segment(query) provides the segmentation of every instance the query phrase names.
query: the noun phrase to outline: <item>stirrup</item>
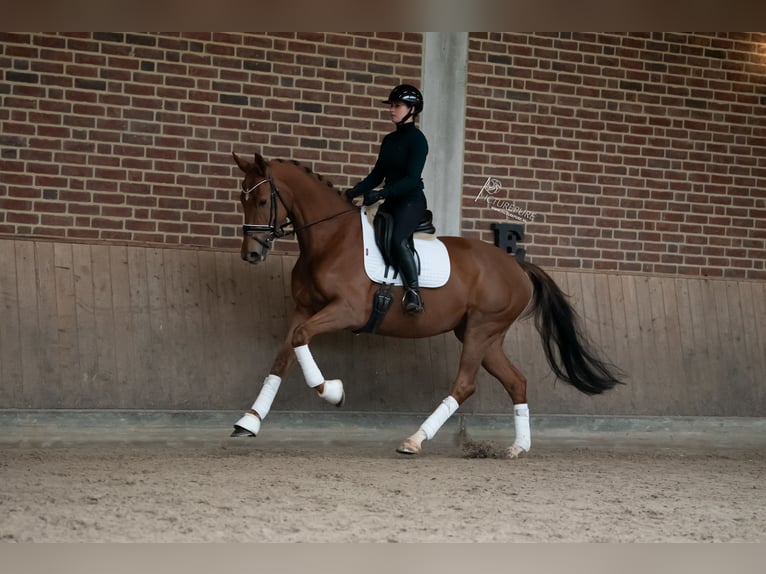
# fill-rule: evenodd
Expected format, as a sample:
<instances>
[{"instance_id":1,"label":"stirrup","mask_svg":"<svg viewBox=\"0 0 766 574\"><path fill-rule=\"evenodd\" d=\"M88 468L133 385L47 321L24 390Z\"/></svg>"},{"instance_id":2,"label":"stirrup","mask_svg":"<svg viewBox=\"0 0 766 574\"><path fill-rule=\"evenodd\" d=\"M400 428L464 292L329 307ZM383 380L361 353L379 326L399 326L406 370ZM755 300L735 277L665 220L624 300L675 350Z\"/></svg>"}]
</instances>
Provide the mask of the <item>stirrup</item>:
<instances>
[{"instance_id":1,"label":"stirrup","mask_svg":"<svg viewBox=\"0 0 766 574\"><path fill-rule=\"evenodd\" d=\"M422 299L418 290L407 288L405 292L403 303L406 313L411 314L420 314L424 310Z\"/></svg>"}]
</instances>

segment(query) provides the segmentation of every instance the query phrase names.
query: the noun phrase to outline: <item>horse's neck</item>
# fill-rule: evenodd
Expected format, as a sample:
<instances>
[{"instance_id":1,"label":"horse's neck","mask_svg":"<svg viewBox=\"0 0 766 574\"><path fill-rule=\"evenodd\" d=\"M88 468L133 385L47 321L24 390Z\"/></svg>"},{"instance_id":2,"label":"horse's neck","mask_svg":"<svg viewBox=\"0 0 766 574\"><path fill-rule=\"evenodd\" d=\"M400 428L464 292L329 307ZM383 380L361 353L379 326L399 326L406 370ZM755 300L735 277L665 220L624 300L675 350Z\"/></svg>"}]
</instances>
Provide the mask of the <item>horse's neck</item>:
<instances>
[{"instance_id":1,"label":"horse's neck","mask_svg":"<svg viewBox=\"0 0 766 574\"><path fill-rule=\"evenodd\" d=\"M309 225L317 221L331 216L343 210L344 202L334 193L332 189L322 182L314 179L312 176L304 177L300 175L283 179L290 194L283 193L283 199L286 203L290 217L296 227Z\"/></svg>"},{"instance_id":2,"label":"horse's neck","mask_svg":"<svg viewBox=\"0 0 766 574\"><path fill-rule=\"evenodd\" d=\"M289 192L289 197L283 197L287 204L289 215L295 229L299 230L297 237L302 252L323 249L327 242L335 240L342 234L342 229L351 225L353 214L343 213L351 208L333 189L310 173L299 172L297 167L295 171L286 169L278 176L285 182L285 187ZM285 168L293 166L281 166Z\"/></svg>"}]
</instances>

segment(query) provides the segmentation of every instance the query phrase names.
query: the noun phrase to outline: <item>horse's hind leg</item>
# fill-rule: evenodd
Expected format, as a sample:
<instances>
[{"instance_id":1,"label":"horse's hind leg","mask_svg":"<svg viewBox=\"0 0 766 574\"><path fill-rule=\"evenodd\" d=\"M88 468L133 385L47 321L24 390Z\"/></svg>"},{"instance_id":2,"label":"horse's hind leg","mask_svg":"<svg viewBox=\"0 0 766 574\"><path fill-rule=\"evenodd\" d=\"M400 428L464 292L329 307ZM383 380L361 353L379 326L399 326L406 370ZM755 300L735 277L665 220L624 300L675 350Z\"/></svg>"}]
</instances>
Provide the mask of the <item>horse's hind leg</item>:
<instances>
[{"instance_id":1,"label":"horse's hind leg","mask_svg":"<svg viewBox=\"0 0 766 574\"><path fill-rule=\"evenodd\" d=\"M457 376L452 386L450 394L441 403L433 413L429 416L415 433L409 437L397 448L398 452L405 454L418 454L422 449L421 445L424 440L431 440L438 431L464 401L474 393L476 386L476 378L488 341L492 338L478 329L474 329L471 334L464 337L462 332L456 330L456 334L460 340L464 342Z\"/></svg>"},{"instance_id":2,"label":"horse's hind leg","mask_svg":"<svg viewBox=\"0 0 766 574\"><path fill-rule=\"evenodd\" d=\"M523 374L506 356L503 349L503 339L494 342L487 351L482 364L487 371L501 382L508 393L514 405L514 415L515 437L513 445L507 449L508 458L517 458L521 453L528 452L531 447L531 437L529 421L529 411L526 394L527 381Z\"/></svg>"}]
</instances>

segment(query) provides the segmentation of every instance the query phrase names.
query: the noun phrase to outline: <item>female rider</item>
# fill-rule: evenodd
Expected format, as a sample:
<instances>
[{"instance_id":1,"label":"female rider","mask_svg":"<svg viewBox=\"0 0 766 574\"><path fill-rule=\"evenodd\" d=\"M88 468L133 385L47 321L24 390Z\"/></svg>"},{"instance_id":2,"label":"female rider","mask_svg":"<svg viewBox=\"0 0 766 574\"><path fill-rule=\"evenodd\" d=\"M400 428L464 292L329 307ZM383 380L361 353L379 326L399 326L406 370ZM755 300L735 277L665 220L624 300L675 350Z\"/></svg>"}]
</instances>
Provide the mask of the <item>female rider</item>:
<instances>
[{"instance_id":1,"label":"female rider","mask_svg":"<svg viewBox=\"0 0 766 574\"><path fill-rule=\"evenodd\" d=\"M423 312L423 303L419 291L418 274L413 252L409 249L409 239L426 211L427 207L422 178L422 173L428 151L427 139L416 126L414 120L424 107L422 93L412 85L403 84L394 88L384 103L389 105L392 122L396 125L396 129L383 138L376 163L369 175L345 193L349 201L358 196L364 195L363 204L367 206L385 199L379 210L391 214L393 222L391 245L392 264L397 268L405 288L403 303L405 311L411 315ZM383 187L378 190L373 189L382 183Z\"/></svg>"}]
</instances>

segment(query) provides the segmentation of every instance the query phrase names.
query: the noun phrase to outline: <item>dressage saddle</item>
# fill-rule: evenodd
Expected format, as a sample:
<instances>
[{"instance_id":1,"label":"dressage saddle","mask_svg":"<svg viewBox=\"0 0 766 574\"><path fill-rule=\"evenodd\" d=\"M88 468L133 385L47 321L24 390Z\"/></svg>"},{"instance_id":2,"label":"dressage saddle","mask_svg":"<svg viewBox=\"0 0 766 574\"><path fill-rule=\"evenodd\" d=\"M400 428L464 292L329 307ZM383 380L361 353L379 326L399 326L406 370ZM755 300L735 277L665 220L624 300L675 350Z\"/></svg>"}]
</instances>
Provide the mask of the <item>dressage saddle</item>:
<instances>
[{"instance_id":1,"label":"dressage saddle","mask_svg":"<svg viewBox=\"0 0 766 574\"><path fill-rule=\"evenodd\" d=\"M379 210L375 215L373 222L376 243L387 266L395 266L392 256L392 246L391 237L393 226L393 219L391 214ZM436 231L433 222L433 215L431 210L426 210L414 233L419 233L431 235L435 235ZM414 247L414 242L412 234L408 240L409 247L416 256L418 268L418 272L420 272L420 259Z\"/></svg>"}]
</instances>

